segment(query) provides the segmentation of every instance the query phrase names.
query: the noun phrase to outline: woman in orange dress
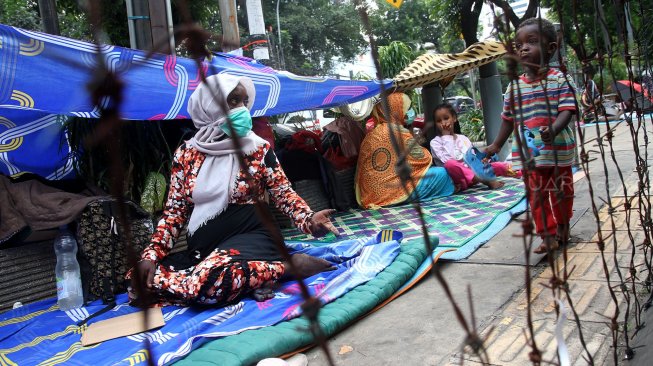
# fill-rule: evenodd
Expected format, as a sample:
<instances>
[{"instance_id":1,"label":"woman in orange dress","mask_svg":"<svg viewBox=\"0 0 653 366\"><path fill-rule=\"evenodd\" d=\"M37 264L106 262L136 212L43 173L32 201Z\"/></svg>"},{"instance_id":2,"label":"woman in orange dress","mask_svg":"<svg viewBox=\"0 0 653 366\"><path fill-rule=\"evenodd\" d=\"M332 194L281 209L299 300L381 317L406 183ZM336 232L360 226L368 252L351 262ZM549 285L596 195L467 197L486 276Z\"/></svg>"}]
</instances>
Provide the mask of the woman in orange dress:
<instances>
[{"instance_id":1,"label":"woman in orange dress","mask_svg":"<svg viewBox=\"0 0 653 366\"><path fill-rule=\"evenodd\" d=\"M411 200L428 201L438 197L448 196L454 193L454 184L443 167L432 167L432 157L429 151L418 144L411 133L402 126L410 100L404 93L393 93L388 96L390 115L389 121L385 119L380 103L374 107L373 115L376 125L365 137L361 145L358 160L355 182L356 196L360 206L367 209L397 205ZM405 157L406 163L410 169L404 172L411 178L406 190L396 170L404 165L396 165L401 157L395 151L391 137L391 133L404 151L408 151Z\"/></svg>"}]
</instances>

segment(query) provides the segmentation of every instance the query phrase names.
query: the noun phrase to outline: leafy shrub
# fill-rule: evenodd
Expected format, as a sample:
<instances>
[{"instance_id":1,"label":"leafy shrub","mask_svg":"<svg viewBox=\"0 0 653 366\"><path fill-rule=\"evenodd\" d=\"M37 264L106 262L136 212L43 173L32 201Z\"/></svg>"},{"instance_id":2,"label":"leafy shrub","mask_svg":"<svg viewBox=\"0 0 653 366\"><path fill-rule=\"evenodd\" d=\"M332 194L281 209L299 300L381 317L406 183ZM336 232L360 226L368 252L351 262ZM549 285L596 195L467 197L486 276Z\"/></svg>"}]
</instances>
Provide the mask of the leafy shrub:
<instances>
[{"instance_id":1,"label":"leafy shrub","mask_svg":"<svg viewBox=\"0 0 653 366\"><path fill-rule=\"evenodd\" d=\"M107 192L111 192L113 181L111 166L115 159L123 173L122 192L125 197L139 203L152 214L158 214L162 209L166 193L167 177L169 177L174 149L186 138L192 136L192 122L188 120L166 121L121 121L119 125L110 130L107 125L101 126L99 120L71 117L65 124L74 162L74 166L77 176ZM110 143L121 147L114 158L110 156Z\"/></svg>"},{"instance_id":2,"label":"leafy shrub","mask_svg":"<svg viewBox=\"0 0 653 366\"><path fill-rule=\"evenodd\" d=\"M461 129L462 134L468 137L472 142L479 141L485 141L485 132L483 116L482 110L478 109L472 109L466 113L459 116L459 121Z\"/></svg>"}]
</instances>

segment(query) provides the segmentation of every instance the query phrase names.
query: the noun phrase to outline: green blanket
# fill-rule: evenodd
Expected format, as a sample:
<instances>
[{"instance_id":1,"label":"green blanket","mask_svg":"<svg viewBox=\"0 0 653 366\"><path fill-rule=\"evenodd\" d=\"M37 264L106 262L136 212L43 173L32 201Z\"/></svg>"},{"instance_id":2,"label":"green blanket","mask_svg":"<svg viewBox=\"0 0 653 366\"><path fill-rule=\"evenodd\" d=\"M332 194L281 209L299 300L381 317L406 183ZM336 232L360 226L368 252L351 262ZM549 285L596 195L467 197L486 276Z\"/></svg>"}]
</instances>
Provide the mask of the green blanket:
<instances>
[{"instance_id":1,"label":"green blanket","mask_svg":"<svg viewBox=\"0 0 653 366\"><path fill-rule=\"evenodd\" d=\"M204 344L175 365L218 365L222 366L251 365L265 358L279 356L313 344L314 340L308 328L308 322L303 316L274 326L248 331ZM384 269L377 277L363 285L357 287L321 309L319 319L322 330L328 336L333 335L358 318L366 314L391 296L414 275L417 269L427 257L427 251L422 241L412 240L403 244L400 253L392 264Z\"/></svg>"}]
</instances>

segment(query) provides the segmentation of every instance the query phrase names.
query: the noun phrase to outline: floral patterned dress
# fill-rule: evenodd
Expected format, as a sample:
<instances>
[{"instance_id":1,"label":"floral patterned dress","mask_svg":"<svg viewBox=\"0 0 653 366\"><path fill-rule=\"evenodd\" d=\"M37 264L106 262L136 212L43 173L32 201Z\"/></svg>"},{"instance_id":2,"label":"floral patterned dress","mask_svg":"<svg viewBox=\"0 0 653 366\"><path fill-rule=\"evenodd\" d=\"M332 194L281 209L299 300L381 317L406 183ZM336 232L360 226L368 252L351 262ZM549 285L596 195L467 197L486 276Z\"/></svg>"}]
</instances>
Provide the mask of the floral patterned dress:
<instances>
[{"instance_id":1,"label":"floral patterned dress","mask_svg":"<svg viewBox=\"0 0 653 366\"><path fill-rule=\"evenodd\" d=\"M247 235L248 228L226 228L234 232L223 237L228 239L214 245L215 247L187 268L177 269L165 260L190 217L193 207L192 193L201 167L207 155L184 143L175 152L171 173L170 189L163 214L154 233L150 245L142 252L141 259L155 262L154 288L158 296L156 303L160 305L173 304L189 305L194 303L207 304L227 304L255 289L277 280L283 275L285 268L281 261L277 260L257 260L253 255L243 256L238 249L230 248L230 240L239 235ZM289 216L301 231L309 233L309 223L314 213L305 202L292 188L268 142L251 154L244 156L252 180L248 182L244 171L240 171L235 187L229 199L229 208L253 206L257 198L262 199L266 190L279 210ZM252 242L252 245L268 246L268 253L270 243L262 238L262 242ZM215 219L220 220L231 213L228 209ZM130 286L129 293L131 301L137 298L134 291ZM237 225L226 225L218 222L216 229ZM132 278L132 270L127 277ZM248 215L256 220L255 215ZM194 253L199 257L199 250Z\"/></svg>"}]
</instances>

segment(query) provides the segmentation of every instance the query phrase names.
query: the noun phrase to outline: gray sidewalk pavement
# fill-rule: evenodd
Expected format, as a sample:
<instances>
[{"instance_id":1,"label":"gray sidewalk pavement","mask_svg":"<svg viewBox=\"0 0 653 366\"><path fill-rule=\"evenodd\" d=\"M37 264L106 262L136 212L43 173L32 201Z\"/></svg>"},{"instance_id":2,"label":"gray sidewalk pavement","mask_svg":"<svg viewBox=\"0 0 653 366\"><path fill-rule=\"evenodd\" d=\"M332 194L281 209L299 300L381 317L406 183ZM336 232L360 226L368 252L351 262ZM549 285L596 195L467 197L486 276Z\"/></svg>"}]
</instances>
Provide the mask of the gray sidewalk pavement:
<instances>
[{"instance_id":1,"label":"gray sidewalk pavement","mask_svg":"<svg viewBox=\"0 0 653 366\"><path fill-rule=\"evenodd\" d=\"M486 343L490 362L497 365L529 365L528 356L530 349L526 344L525 277L529 276L532 280L533 323L536 330L536 341L543 354L544 360L555 360L556 344L553 334L556 316L551 291L544 287L550 277L550 269L543 255L531 254L531 263L535 263L527 275L523 240L518 236L523 231L520 222L514 221L466 260L455 262L438 262L439 266L451 289L456 302L470 320L469 288L478 332L488 339ZM425 365L476 364L478 360L461 351L466 334L458 322L442 288L433 276L428 276L405 294L374 313L363 318L329 340L329 348L337 365ZM597 232L596 220L593 214L588 182L581 171L575 178L574 216L572 220L571 243L568 248L568 263L576 268L570 281L573 300L583 325L583 336L597 365L612 364L611 336L606 315L612 314L614 305L609 295L598 250L591 242ZM598 197L606 199L606 183L617 205L623 198L623 191L617 172L617 167L608 156L606 181L603 165L599 155L591 155L600 159L591 162L590 171L597 205L603 206ZM637 181L632 141L628 127L623 123L617 127L613 141L616 159L629 189L627 194L633 194ZM571 318L565 324L563 331L573 366L586 364L575 324ZM620 245L617 249L620 269L629 259L629 242L623 235L624 216L617 218ZM321 349L314 348L306 352L310 366L328 365ZM585 127L586 149L597 151L595 127ZM610 224L605 208L601 211L602 225ZM636 354L653 354L653 344ZM606 132L606 126L599 126L599 131ZM611 276L615 269L612 263L610 269ZM560 254L557 259L559 264L562 259Z\"/></svg>"}]
</instances>

